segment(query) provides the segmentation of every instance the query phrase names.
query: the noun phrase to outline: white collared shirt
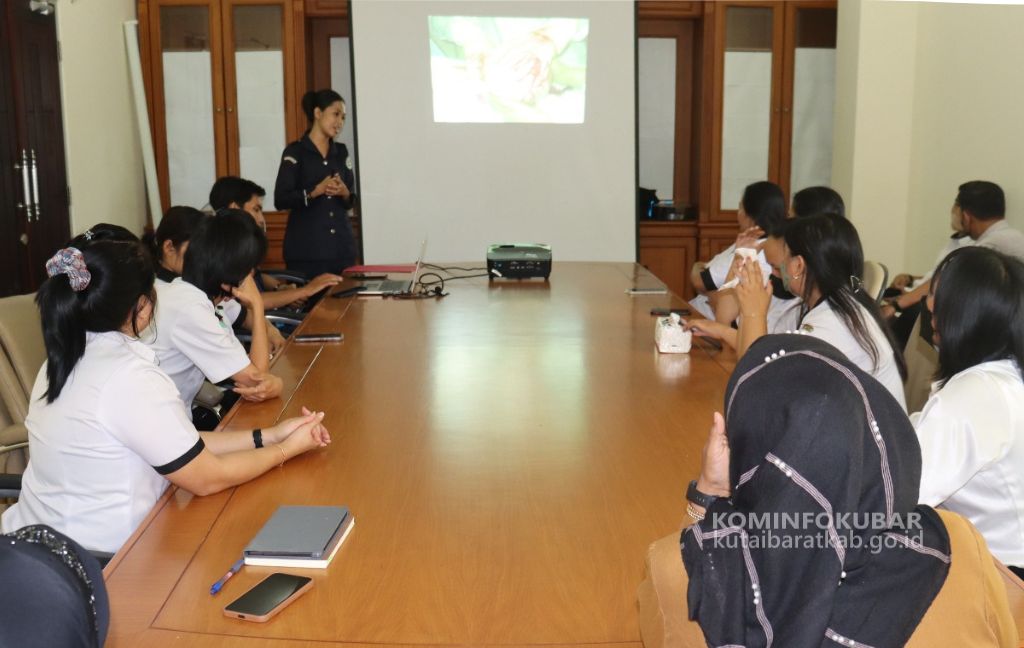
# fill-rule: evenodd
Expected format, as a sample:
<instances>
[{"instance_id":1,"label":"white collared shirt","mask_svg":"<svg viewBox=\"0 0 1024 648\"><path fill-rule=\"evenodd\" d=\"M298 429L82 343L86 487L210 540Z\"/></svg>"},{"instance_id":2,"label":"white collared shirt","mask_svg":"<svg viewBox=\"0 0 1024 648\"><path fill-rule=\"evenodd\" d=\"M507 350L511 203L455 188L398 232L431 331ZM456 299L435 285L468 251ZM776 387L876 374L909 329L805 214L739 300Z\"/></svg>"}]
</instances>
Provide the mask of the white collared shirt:
<instances>
[{"instance_id":1,"label":"white collared shirt","mask_svg":"<svg viewBox=\"0 0 1024 648\"><path fill-rule=\"evenodd\" d=\"M922 450L921 503L933 506L940 505L967 518L977 527L994 555L1007 565L1024 566L1024 385L1019 368L1013 360L1007 359L982 363L954 375L942 389L933 392L922 411L911 416Z\"/></svg>"},{"instance_id":2,"label":"white collared shirt","mask_svg":"<svg viewBox=\"0 0 1024 648\"><path fill-rule=\"evenodd\" d=\"M150 343L157 356L160 366L176 385L183 403L191 415L191 404L202 385L204 377L215 383L230 377L250 365L250 359L233 332L229 312L219 316L213 304L203 291L180 278L176 278L172 283L156 283L157 297L154 319L155 337Z\"/></svg>"},{"instance_id":3,"label":"white collared shirt","mask_svg":"<svg viewBox=\"0 0 1024 648\"><path fill-rule=\"evenodd\" d=\"M975 245L992 249L1024 261L1024 234L1013 228L1004 220L1000 220L991 226L975 241Z\"/></svg>"},{"instance_id":4,"label":"white collared shirt","mask_svg":"<svg viewBox=\"0 0 1024 648\"><path fill-rule=\"evenodd\" d=\"M878 352L878 365L875 366L869 353L858 341L827 300L823 300L805 315L800 325L800 330L831 344L844 354L853 363L880 382L896 399L906 411L906 404L902 379L894 356L892 347L884 333L866 308L858 304L862 318L868 330L870 337Z\"/></svg>"},{"instance_id":5,"label":"white collared shirt","mask_svg":"<svg viewBox=\"0 0 1024 648\"><path fill-rule=\"evenodd\" d=\"M932 269L928 271L925 275L915 281L907 287L906 292L909 292L923 284L931 281L935 271L948 255L954 251L963 247L967 247L976 244L969 236L964 236L956 238L951 237L938 255Z\"/></svg>"},{"instance_id":6,"label":"white collared shirt","mask_svg":"<svg viewBox=\"0 0 1024 648\"><path fill-rule=\"evenodd\" d=\"M173 382L156 366L154 353L147 346L118 332L87 333L86 349L54 403L47 403L44 394L47 388L46 365L37 374L25 423L29 434L30 461L25 471L19 500L2 515L2 526L5 533L30 524L48 524L93 551L115 552L143 520L169 483L164 476L182 467L202 451L203 445L180 400Z\"/></svg>"}]
</instances>

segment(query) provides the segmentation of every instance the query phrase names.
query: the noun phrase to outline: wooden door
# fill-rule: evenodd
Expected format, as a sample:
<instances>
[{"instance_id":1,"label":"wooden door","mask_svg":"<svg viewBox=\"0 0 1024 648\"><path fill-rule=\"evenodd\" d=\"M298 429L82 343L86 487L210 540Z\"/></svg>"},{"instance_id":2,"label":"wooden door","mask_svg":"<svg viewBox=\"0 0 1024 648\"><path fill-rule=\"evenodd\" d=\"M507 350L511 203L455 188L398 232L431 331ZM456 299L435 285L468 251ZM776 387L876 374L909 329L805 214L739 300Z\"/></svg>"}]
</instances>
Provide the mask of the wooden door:
<instances>
[{"instance_id":1,"label":"wooden door","mask_svg":"<svg viewBox=\"0 0 1024 648\"><path fill-rule=\"evenodd\" d=\"M26 212L28 200L25 189L29 186L28 167L22 168L21 155L17 132L11 61L11 42L8 32L11 23L7 17L8 6L5 0L0 0L0 70L0 170L0 248L0 296L7 296L28 291L27 284L27 249L19 239L26 234Z\"/></svg>"},{"instance_id":2,"label":"wooden door","mask_svg":"<svg viewBox=\"0 0 1024 648\"><path fill-rule=\"evenodd\" d=\"M7 259L2 264L3 273L0 277L0 294L14 294L34 291L46 277L45 261L69 239L69 199L66 173L59 70L59 60L54 13L46 15L30 10L28 2L7 2L0 5L4 18L2 39L4 71L0 80L0 125L3 142L0 146L0 160L5 170L3 183L5 203L0 209L0 230L3 234L2 252Z\"/></svg>"}]
</instances>

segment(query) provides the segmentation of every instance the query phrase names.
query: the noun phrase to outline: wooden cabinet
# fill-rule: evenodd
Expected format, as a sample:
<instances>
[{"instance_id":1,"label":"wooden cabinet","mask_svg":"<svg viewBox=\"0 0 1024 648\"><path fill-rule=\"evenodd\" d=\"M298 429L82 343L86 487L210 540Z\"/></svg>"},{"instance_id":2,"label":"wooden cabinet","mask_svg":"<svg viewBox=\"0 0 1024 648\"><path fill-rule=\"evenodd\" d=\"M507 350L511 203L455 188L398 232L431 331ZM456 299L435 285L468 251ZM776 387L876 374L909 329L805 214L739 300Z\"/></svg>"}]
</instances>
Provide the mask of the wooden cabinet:
<instances>
[{"instance_id":1,"label":"wooden cabinet","mask_svg":"<svg viewBox=\"0 0 1024 648\"><path fill-rule=\"evenodd\" d=\"M711 44L705 93L710 93L710 112L708 144L705 222L735 223L737 206L744 187L753 182L767 179L780 185L788 200L795 190L831 182L831 156L835 74L836 8L835 0L794 0L790 1L728 0L705 4L705 33Z\"/></svg>"},{"instance_id":2,"label":"wooden cabinet","mask_svg":"<svg viewBox=\"0 0 1024 648\"><path fill-rule=\"evenodd\" d=\"M201 207L207 203L209 189L218 176L237 175L253 180L272 195L281 150L299 134L299 96L295 41L296 16L301 17L303 4L297 0L139 0L140 42L163 210L177 204Z\"/></svg>"},{"instance_id":3,"label":"wooden cabinet","mask_svg":"<svg viewBox=\"0 0 1024 648\"><path fill-rule=\"evenodd\" d=\"M674 163L671 194L677 205L696 205L698 221L680 229L677 224L639 221L640 260L666 282L682 282L688 292L689 264L683 274L671 266L684 260L707 260L734 242L737 234L737 207L745 185L766 179L781 185L788 201L795 189L831 183L831 152L835 70L836 0L723 0L719 2L638 2L638 38L676 39ZM659 187L659 197L669 193ZM641 135L641 156L645 141Z\"/></svg>"},{"instance_id":4,"label":"wooden cabinet","mask_svg":"<svg viewBox=\"0 0 1024 648\"><path fill-rule=\"evenodd\" d=\"M639 225L639 263L649 270L669 287L672 292L687 300L695 295L690 282L690 269L696 260L697 244L697 225L691 222L644 222Z\"/></svg>"}]
</instances>

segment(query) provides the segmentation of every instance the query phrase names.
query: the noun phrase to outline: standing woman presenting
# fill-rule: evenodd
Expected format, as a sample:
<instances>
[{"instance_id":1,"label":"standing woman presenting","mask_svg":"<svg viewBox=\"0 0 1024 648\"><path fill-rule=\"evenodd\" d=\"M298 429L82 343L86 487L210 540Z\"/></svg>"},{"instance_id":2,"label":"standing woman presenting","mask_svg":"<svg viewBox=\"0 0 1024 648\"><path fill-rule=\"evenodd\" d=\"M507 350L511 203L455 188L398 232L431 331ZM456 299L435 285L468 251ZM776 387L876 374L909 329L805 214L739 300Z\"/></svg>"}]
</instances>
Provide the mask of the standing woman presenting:
<instances>
[{"instance_id":1,"label":"standing woman presenting","mask_svg":"<svg viewBox=\"0 0 1024 648\"><path fill-rule=\"evenodd\" d=\"M339 273L356 262L355 239L346 213L355 201L351 190L354 180L345 144L334 141L342 129L346 115L345 101L332 89L306 92L301 105L311 125L300 139L292 143L284 150L274 190L275 208L290 210L285 236L283 253L287 269L313 277L323 273Z\"/></svg>"}]
</instances>

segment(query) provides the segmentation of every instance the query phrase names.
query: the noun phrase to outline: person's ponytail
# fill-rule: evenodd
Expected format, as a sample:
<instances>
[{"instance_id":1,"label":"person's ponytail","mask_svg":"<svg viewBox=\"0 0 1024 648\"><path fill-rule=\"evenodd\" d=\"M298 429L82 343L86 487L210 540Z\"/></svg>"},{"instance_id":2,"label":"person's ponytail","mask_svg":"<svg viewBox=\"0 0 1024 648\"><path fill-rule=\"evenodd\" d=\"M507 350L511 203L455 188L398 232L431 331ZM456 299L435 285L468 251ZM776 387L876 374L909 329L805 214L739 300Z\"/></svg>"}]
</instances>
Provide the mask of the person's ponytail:
<instances>
[{"instance_id":1,"label":"person's ponytail","mask_svg":"<svg viewBox=\"0 0 1024 648\"><path fill-rule=\"evenodd\" d=\"M155 299L153 291L154 275L153 260L139 241L100 240L86 243L84 251L74 247L61 249L46 264L49 278L43 282L36 296L36 302L40 312L44 344L46 349L47 388L44 395L49 404L58 398L78 362L85 353L87 332L119 331L131 318L132 332L137 335L140 329L136 320L140 296Z\"/></svg>"},{"instance_id":2,"label":"person's ponytail","mask_svg":"<svg viewBox=\"0 0 1024 648\"><path fill-rule=\"evenodd\" d=\"M46 368L48 385L45 393L46 401L50 404L57 398L75 366L85 352L86 332L80 306L84 300L82 293L73 291L68 275L62 274L50 277L43 283L36 295L36 302L40 311L44 342L47 354Z\"/></svg>"}]
</instances>

